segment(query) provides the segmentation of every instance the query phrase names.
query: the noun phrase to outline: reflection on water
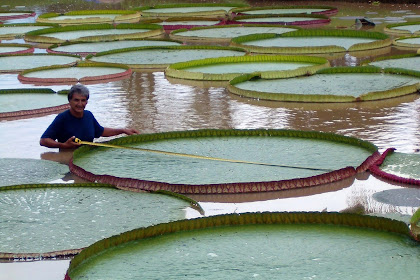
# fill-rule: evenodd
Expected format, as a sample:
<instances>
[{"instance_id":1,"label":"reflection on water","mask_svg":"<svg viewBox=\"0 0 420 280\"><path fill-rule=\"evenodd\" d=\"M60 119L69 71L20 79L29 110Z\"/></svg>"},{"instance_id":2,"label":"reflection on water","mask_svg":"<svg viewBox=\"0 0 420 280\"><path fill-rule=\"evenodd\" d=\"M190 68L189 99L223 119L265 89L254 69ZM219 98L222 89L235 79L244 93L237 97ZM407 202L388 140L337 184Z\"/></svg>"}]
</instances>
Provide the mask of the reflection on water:
<instances>
[{"instance_id":1,"label":"reflection on water","mask_svg":"<svg viewBox=\"0 0 420 280\"><path fill-rule=\"evenodd\" d=\"M90 85L91 95L87 109L91 110L102 125L113 127L135 127L143 133L208 128L232 128L243 129L260 128L310 130L335 133L352 136L373 142L382 150L389 147L396 147L398 152L411 153L420 147L420 99L418 94L380 101L345 104L313 104L270 102L244 98L232 95L220 84L196 84L184 81L179 83L174 79L166 79L164 72L135 72L129 79ZM405 220L416 209L389 205L373 200L372 195L377 192L402 187L377 179L373 175L331 185L291 192L258 194L237 196L214 196L198 197L207 215L223 213L261 211L340 211L361 205L365 212L377 215L388 215ZM51 159L61 162L69 160L67 155L39 146L39 137L54 118L54 114L30 119L0 121L0 157L39 158ZM381 31L385 24L396 20L415 21L420 13L415 5L382 4L373 6L368 3L350 3L294 1L295 5L321 5L338 6L340 12L332 18L331 25L338 28L355 29L354 17L367 16L380 23L370 31ZM47 12L58 12L88 9L126 9L130 6L153 5L172 1L114 1L110 4L79 0L68 1L64 0L47 5L41 4L52 1L2 0L1 4L21 5L40 14ZM31 272L25 273L27 264L0 264L0 279L63 279L68 260L60 267L58 262L40 262L30 264ZM375 57L416 51L391 47L373 51L327 57L333 66L346 65L355 66L366 60ZM22 85L15 74L0 74L0 89L33 87L29 84ZM279 1L253 1L246 1L254 5L280 5ZM187 213L191 218L200 214L189 209ZM68 89L68 86L50 86L54 90ZM40 275L32 274L39 269ZM21 20L27 22L35 18ZM60 272L53 275L49 271ZM36 52L45 52L41 48ZM12 42L23 42L19 39Z\"/></svg>"}]
</instances>

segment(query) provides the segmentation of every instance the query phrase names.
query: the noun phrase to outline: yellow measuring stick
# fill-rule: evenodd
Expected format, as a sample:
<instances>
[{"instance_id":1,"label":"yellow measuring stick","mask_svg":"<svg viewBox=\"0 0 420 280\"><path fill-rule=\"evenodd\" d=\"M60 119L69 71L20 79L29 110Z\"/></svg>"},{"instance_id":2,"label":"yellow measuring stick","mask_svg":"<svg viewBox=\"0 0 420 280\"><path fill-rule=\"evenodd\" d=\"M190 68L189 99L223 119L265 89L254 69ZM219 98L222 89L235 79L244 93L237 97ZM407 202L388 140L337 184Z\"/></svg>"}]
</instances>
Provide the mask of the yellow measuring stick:
<instances>
[{"instance_id":1,"label":"yellow measuring stick","mask_svg":"<svg viewBox=\"0 0 420 280\"><path fill-rule=\"evenodd\" d=\"M93 146L97 146L104 147L124 149L135 150L139 151L163 154L172 156L176 156L194 158L208 160L227 162L236 163L248 164L268 166L287 168L302 169L310 170L325 171L333 171L330 169L316 168L306 167L294 166L282 165L266 163L246 161L220 158L203 156L199 155L181 153L166 151L157 150L144 148L129 147L114 145L112 144L102 143L83 141L77 138L73 139L77 143Z\"/></svg>"}]
</instances>

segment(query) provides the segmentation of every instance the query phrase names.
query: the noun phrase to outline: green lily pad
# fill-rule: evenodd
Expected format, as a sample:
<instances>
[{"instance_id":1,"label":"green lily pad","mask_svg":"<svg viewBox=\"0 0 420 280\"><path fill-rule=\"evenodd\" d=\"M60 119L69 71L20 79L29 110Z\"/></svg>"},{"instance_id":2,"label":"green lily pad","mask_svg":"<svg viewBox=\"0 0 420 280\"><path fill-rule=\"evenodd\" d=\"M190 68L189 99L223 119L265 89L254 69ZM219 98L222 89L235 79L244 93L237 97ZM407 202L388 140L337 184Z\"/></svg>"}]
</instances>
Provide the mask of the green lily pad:
<instances>
[{"instance_id":1,"label":"green lily pad","mask_svg":"<svg viewBox=\"0 0 420 280\"><path fill-rule=\"evenodd\" d=\"M177 220L185 218L185 209L191 205L188 201L164 194L136 193L119 190L112 187L95 186L94 184L63 184L50 186L45 185L12 189L12 188L0 190L0 219L2 223L0 230L0 252L15 254L44 254L66 250L83 248L103 238L139 227Z\"/></svg>"},{"instance_id":2,"label":"green lily pad","mask_svg":"<svg viewBox=\"0 0 420 280\"><path fill-rule=\"evenodd\" d=\"M38 54L34 54L30 55L24 55L4 56L0 56L0 72L14 72L28 69L33 68L56 65L67 65L72 64L79 60L79 57L71 56L60 55Z\"/></svg>"},{"instance_id":3,"label":"green lily pad","mask_svg":"<svg viewBox=\"0 0 420 280\"><path fill-rule=\"evenodd\" d=\"M408 178L416 179L420 180L420 154L412 154L396 152L387 155L383 163L381 164L380 169L385 172L391 174L401 177Z\"/></svg>"},{"instance_id":4,"label":"green lily pad","mask_svg":"<svg viewBox=\"0 0 420 280\"><path fill-rule=\"evenodd\" d=\"M176 222L155 227L155 234L153 228L136 230L138 238L134 237L135 231L112 239L114 246L104 240L93 245L72 260L68 273L72 280L87 279L133 279L142 278L189 279L193 278L214 279L224 278L228 273L230 279L244 279L260 277L262 279L310 279L315 277L322 279L395 279L404 274L404 278L415 279L418 275L418 259L420 255L420 245L407 236L378 230L345 226L341 225L323 224L323 217L298 224L288 224L296 213L291 213L287 224L262 224L258 217L247 219L256 215L274 216L279 213L263 214L238 215L234 223L230 224L231 215L187 221L182 224ZM376 218L362 218L369 226L367 220ZM273 222L267 218L267 223ZM312 215L308 213L299 215Z\"/></svg>"},{"instance_id":5,"label":"green lily pad","mask_svg":"<svg viewBox=\"0 0 420 280\"><path fill-rule=\"evenodd\" d=\"M0 186L16 185L20 184L39 183L47 183L62 178L65 174L69 172L68 166L66 165L51 161L44 160L9 158L0 158Z\"/></svg>"},{"instance_id":6,"label":"green lily pad","mask_svg":"<svg viewBox=\"0 0 420 280\"><path fill-rule=\"evenodd\" d=\"M156 47L130 48L117 51L114 51L98 53L94 56L88 58L89 60L97 62L118 63L128 65L133 69L144 68L166 68L169 64L197 59L221 57L226 56L240 56L245 55L244 50L239 48L219 47L207 46L203 47L199 46L169 46L167 47Z\"/></svg>"}]
</instances>

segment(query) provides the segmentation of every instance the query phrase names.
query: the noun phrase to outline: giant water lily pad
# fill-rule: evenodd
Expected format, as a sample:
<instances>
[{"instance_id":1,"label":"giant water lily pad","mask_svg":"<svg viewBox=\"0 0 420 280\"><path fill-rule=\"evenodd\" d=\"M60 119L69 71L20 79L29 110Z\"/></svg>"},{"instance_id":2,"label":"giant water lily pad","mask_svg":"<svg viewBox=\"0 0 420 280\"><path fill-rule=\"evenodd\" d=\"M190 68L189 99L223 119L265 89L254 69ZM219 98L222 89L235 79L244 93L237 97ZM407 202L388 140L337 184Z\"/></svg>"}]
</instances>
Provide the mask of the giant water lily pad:
<instances>
[{"instance_id":1,"label":"giant water lily pad","mask_svg":"<svg viewBox=\"0 0 420 280\"><path fill-rule=\"evenodd\" d=\"M81 43L74 43L64 44L52 46L46 50L49 52L56 53L86 54L97 54L95 53L118 49L138 47L163 46L169 46L180 45L181 43L175 41L163 40L150 40L145 39L141 40L124 40L116 41Z\"/></svg>"},{"instance_id":2,"label":"giant water lily pad","mask_svg":"<svg viewBox=\"0 0 420 280\"><path fill-rule=\"evenodd\" d=\"M330 20L328 17L320 15L319 16L315 15L246 15L244 16L237 16L230 20L229 19L229 23L234 24L270 24L293 25L297 26L302 25L317 25L317 26L326 24L330 22Z\"/></svg>"},{"instance_id":3,"label":"giant water lily pad","mask_svg":"<svg viewBox=\"0 0 420 280\"><path fill-rule=\"evenodd\" d=\"M268 53L337 53L349 51L358 51L381 48L389 46L393 43L386 34L374 32L347 30L336 30L310 29L308 30L301 30L280 34L258 34L247 36L243 36L232 39L231 45L246 48L249 52Z\"/></svg>"},{"instance_id":4,"label":"giant water lily pad","mask_svg":"<svg viewBox=\"0 0 420 280\"><path fill-rule=\"evenodd\" d=\"M35 16L35 12L29 11L0 11L0 20L2 21L6 20L19 19L24 18L31 17Z\"/></svg>"},{"instance_id":5,"label":"giant water lily pad","mask_svg":"<svg viewBox=\"0 0 420 280\"><path fill-rule=\"evenodd\" d=\"M331 15L337 13L337 8L328 6L265 6L263 7L254 7L236 8L232 10L232 13L243 15L260 15L281 14L318 14Z\"/></svg>"},{"instance_id":6,"label":"giant water lily pad","mask_svg":"<svg viewBox=\"0 0 420 280\"><path fill-rule=\"evenodd\" d=\"M203 16L222 17L226 16L231 9L239 7L239 5L224 5L208 3L201 4L197 3L191 4L178 4L158 5L151 7L141 7L136 9L140 11L143 17L157 17L161 18L168 17L191 16Z\"/></svg>"},{"instance_id":7,"label":"giant water lily pad","mask_svg":"<svg viewBox=\"0 0 420 280\"><path fill-rule=\"evenodd\" d=\"M359 140L333 135L283 130L200 130L192 131L138 135L114 140L109 143L118 145L110 148L91 148L87 146L79 148L74 154L74 158L70 166L72 172L90 181L106 182L132 188L151 190L165 189L181 193L227 193L269 191L301 187L339 180L353 175L368 162L373 152L376 156L376 147L366 142L362 144ZM130 178L134 180L127 180L123 178ZM106 174L111 176L101 176Z\"/></svg>"},{"instance_id":8,"label":"giant water lily pad","mask_svg":"<svg viewBox=\"0 0 420 280\"><path fill-rule=\"evenodd\" d=\"M62 178L65 174L69 172L68 166L55 162L44 160L27 159L5 158L0 158L0 186L35 183L47 183Z\"/></svg>"},{"instance_id":9,"label":"giant water lily pad","mask_svg":"<svg viewBox=\"0 0 420 280\"><path fill-rule=\"evenodd\" d=\"M139 12L127 10L101 10L85 11L75 11L67 12L63 14L53 13L42 14L37 18L37 22L44 23L53 23L65 25L93 24L106 23L135 22L139 20L141 16Z\"/></svg>"},{"instance_id":10,"label":"giant water lily pad","mask_svg":"<svg viewBox=\"0 0 420 280\"><path fill-rule=\"evenodd\" d=\"M124 79L129 77L132 72L130 68L124 65L110 65L102 63L81 62L74 66L67 66L57 65L46 67L33 68L19 73L18 78L21 82L39 85L58 84L74 84L78 82L87 83L96 83L106 81L111 81Z\"/></svg>"},{"instance_id":11,"label":"giant water lily pad","mask_svg":"<svg viewBox=\"0 0 420 280\"><path fill-rule=\"evenodd\" d=\"M32 54L28 55L22 55L4 56L0 56L0 72L15 72L24 70L32 68L42 67L56 65L68 65L76 63L76 61L80 60L80 57L76 56L62 55L40 54Z\"/></svg>"},{"instance_id":12,"label":"giant water lily pad","mask_svg":"<svg viewBox=\"0 0 420 280\"><path fill-rule=\"evenodd\" d=\"M94 244L73 259L67 272L68 279L74 280L85 279L102 279L106 278L119 279L154 278L185 279L196 278L215 279L224 278L228 273L230 279L243 279L259 277L266 279L282 278L289 279L302 279L315 277L325 279L339 279L367 278L394 279L403 273L406 278L415 279L417 275L418 259L420 255L420 246L408 236L407 226L402 222L382 218L334 213L269 213L249 214L225 215L170 223L133 231Z\"/></svg>"},{"instance_id":13,"label":"giant water lily pad","mask_svg":"<svg viewBox=\"0 0 420 280\"><path fill-rule=\"evenodd\" d=\"M383 57L381 58L376 61L370 62L369 65L371 65L383 68L397 68L411 70L420 73L420 57L419 55L411 54L407 54L409 55L405 55L390 57Z\"/></svg>"},{"instance_id":14,"label":"giant water lily pad","mask_svg":"<svg viewBox=\"0 0 420 280\"><path fill-rule=\"evenodd\" d=\"M28 53L32 53L34 52L34 48L32 45L26 44L0 44L0 55L10 55Z\"/></svg>"},{"instance_id":15,"label":"giant water lily pad","mask_svg":"<svg viewBox=\"0 0 420 280\"><path fill-rule=\"evenodd\" d=\"M96 24L77 26L67 26L37 30L26 33L24 37L26 41L31 42L55 44L59 44L67 42L93 42L114 40L133 39L140 39L150 37L158 36L164 33L162 26L150 24L127 24L123 23L118 25L106 24Z\"/></svg>"},{"instance_id":16,"label":"giant water lily pad","mask_svg":"<svg viewBox=\"0 0 420 280\"><path fill-rule=\"evenodd\" d=\"M55 112L62 111L68 108L68 104L67 95L58 93L50 89L12 89L8 90L0 90L0 104L3 104L0 108L0 119L24 117L42 114L54 113Z\"/></svg>"},{"instance_id":17,"label":"giant water lily pad","mask_svg":"<svg viewBox=\"0 0 420 280\"><path fill-rule=\"evenodd\" d=\"M212 26L223 23L221 21L217 19L213 19L197 18L191 17L193 18L171 18L164 20L160 20L153 23L163 26L163 28L167 31L186 28L189 29L195 27Z\"/></svg>"},{"instance_id":18,"label":"giant water lily pad","mask_svg":"<svg viewBox=\"0 0 420 280\"><path fill-rule=\"evenodd\" d=\"M214 42L215 40L219 41L230 41L232 38L246 35L262 33L275 33L280 34L293 31L297 29L292 27L287 27L276 25L261 24L257 25L248 24L244 24L238 25L230 24L228 25L224 25L205 27L196 27L189 30L176 30L171 32L170 35L171 38L181 40L200 40L198 41L208 40Z\"/></svg>"},{"instance_id":19,"label":"giant water lily pad","mask_svg":"<svg viewBox=\"0 0 420 280\"><path fill-rule=\"evenodd\" d=\"M47 28L52 26L50 25L31 24L27 24L23 23L24 24L0 24L0 39L10 39L16 37L20 37L24 35L26 33L32 31Z\"/></svg>"},{"instance_id":20,"label":"giant water lily pad","mask_svg":"<svg viewBox=\"0 0 420 280\"><path fill-rule=\"evenodd\" d=\"M165 70L165 74L170 77L197 80L230 80L239 75L246 73L259 72L263 77L272 78L284 78L312 74L318 70L329 66L328 60L316 57L294 56L238 56L236 57L223 57L219 58L198 60L181 63L172 64Z\"/></svg>"},{"instance_id":21,"label":"giant water lily pad","mask_svg":"<svg viewBox=\"0 0 420 280\"><path fill-rule=\"evenodd\" d=\"M374 67L343 67L320 70L315 75L298 77L287 79L263 79L258 77L258 75L245 75L238 77L231 81L228 88L231 93L237 94L243 96L276 101L317 102L346 102L376 100L390 98L415 93L420 87L420 78L412 75L401 75L393 71L389 71L389 73L381 73L380 68Z\"/></svg>"},{"instance_id":22,"label":"giant water lily pad","mask_svg":"<svg viewBox=\"0 0 420 280\"><path fill-rule=\"evenodd\" d=\"M392 176L385 176L392 179L394 177L397 182L402 178L401 182L410 183L414 183L420 186L420 154L412 153L412 154L396 152L391 153L387 154L384 160L379 167L381 171Z\"/></svg>"},{"instance_id":23,"label":"giant water lily pad","mask_svg":"<svg viewBox=\"0 0 420 280\"><path fill-rule=\"evenodd\" d=\"M404 23L399 23L387 25L384 29L385 32L388 33L401 36L406 36L419 35L420 33L420 22L406 22Z\"/></svg>"},{"instance_id":24,"label":"giant water lily pad","mask_svg":"<svg viewBox=\"0 0 420 280\"><path fill-rule=\"evenodd\" d=\"M420 36L416 36L414 37L408 37L398 38L393 41L394 45L402 47L410 48L414 48L419 49L420 47Z\"/></svg>"},{"instance_id":25,"label":"giant water lily pad","mask_svg":"<svg viewBox=\"0 0 420 280\"><path fill-rule=\"evenodd\" d=\"M118 190L109 185L83 184L57 184L53 185L27 185L0 189L1 194L0 203L0 219L3 223L0 232L0 258L25 257L51 257L62 252L65 256L67 250L83 248L101 239L136 228L177 220L185 218L185 209L192 205L188 201L164 194L136 193Z\"/></svg>"},{"instance_id":26,"label":"giant water lily pad","mask_svg":"<svg viewBox=\"0 0 420 280\"><path fill-rule=\"evenodd\" d=\"M151 68L164 68L173 63L182 62L196 59L220 57L227 56L240 56L245 55L245 50L238 48L207 46L168 46L166 47L149 47L131 48L106 52L97 53L95 56L88 56L87 58L92 61L112 63L117 63L129 65L132 69Z\"/></svg>"}]
</instances>

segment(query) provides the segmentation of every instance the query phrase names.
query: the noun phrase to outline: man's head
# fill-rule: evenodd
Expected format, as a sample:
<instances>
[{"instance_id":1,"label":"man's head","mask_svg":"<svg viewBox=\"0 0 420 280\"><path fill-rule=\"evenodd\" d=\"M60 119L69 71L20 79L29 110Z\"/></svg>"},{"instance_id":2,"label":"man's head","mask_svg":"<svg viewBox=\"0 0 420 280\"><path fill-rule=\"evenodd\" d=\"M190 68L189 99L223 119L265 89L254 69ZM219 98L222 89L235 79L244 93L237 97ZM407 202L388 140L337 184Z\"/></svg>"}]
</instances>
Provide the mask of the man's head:
<instances>
[{"instance_id":1,"label":"man's head","mask_svg":"<svg viewBox=\"0 0 420 280\"><path fill-rule=\"evenodd\" d=\"M87 98L85 99L88 100L89 98L89 92L88 88L81 84L77 84L73 86L72 86L68 94L68 101L70 101L73 97L74 93L79 94Z\"/></svg>"},{"instance_id":2,"label":"man's head","mask_svg":"<svg viewBox=\"0 0 420 280\"><path fill-rule=\"evenodd\" d=\"M78 84L73 86L70 90L68 94L68 98L70 107L70 113L74 116L78 118L82 118L84 113L84 110L88 102L89 96L89 90L84 86L80 84Z\"/></svg>"}]
</instances>

